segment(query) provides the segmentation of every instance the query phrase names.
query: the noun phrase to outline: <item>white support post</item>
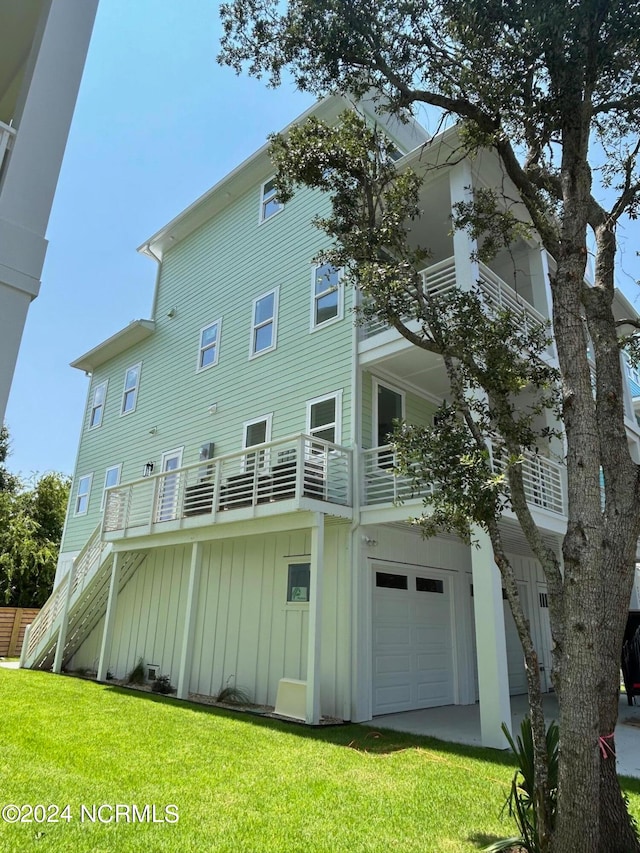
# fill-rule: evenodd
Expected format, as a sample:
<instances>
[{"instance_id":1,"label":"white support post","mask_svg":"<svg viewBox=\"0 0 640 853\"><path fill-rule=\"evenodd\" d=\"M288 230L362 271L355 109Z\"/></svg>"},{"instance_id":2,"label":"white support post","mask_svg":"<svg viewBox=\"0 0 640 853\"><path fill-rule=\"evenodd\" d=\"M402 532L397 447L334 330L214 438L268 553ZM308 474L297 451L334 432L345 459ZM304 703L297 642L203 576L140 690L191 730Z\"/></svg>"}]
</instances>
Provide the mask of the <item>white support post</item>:
<instances>
[{"instance_id":1,"label":"white support post","mask_svg":"<svg viewBox=\"0 0 640 853\"><path fill-rule=\"evenodd\" d=\"M107 680L106 679L114 629L122 559L122 554L115 551L110 584L103 634L97 677L98 682Z\"/></svg>"},{"instance_id":2,"label":"white support post","mask_svg":"<svg viewBox=\"0 0 640 853\"><path fill-rule=\"evenodd\" d=\"M322 587L324 552L324 517L323 513L317 513L314 525L311 532L311 550L308 635L306 709L306 724L318 724L320 720L321 645L322 619Z\"/></svg>"},{"instance_id":3,"label":"white support post","mask_svg":"<svg viewBox=\"0 0 640 853\"><path fill-rule=\"evenodd\" d=\"M32 625L30 624L25 627L22 645L19 664L20 668L25 668L30 634Z\"/></svg>"},{"instance_id":4,"label":"white support post","mask_svg":"<svg viewBox=\"0 0 640 853\"><path fill-rule=\"evenodd\" d=\"M456 282L460 290L468 291L475 285L479 278L479 270L478 263L475 259L477 252L477 242L471 238L467 231L455 229L453 233L454 260L456 273ZM462 202L470 203L473 199L473 178L470 161L464 159L449 170L450 198L453 212L453 205Z\"/></svg>"},{"instance_id":5,"label":"white support post","mask_svg":"<svg viewBox=\"0 0 640 853\"><path fill-rule=\"evenodd\" d=\"M490 540L487 533L476 527L472 534L480 543L480 548L472 548L472 570L474 594L473 601L475 617L476 646L482 745L505 750L508 745L500 726L505 722L510 732L512 727L504 616L501 577L495 564Z\"/></svg>"},{"instance_id":6,"label":"white support post","mask_svg":"<svg viewBox=\"0 0 640 853\"><path fill-rule=\"evenodd\" d=\"M75 559L71 565L68 574L67 588L65 594L65 601L62 618L59 630L53 666L53 673L60 674L62 666L68 623L70 603L75 575Z\"/></svg>"},{"instance_id":7,"label":"white support post","mask_svg":"<svg viewBox=\"0 0 640 853\"><path fill-rule=\"evenodd\" d=\"M183 635L177 691L177 697L181 699L187 699L189 694L190 678L195 626L195 616L200 579L201 555L201 543L195 542L192 547L189 578L183 629Z\"/></svg>"}]
</instances>

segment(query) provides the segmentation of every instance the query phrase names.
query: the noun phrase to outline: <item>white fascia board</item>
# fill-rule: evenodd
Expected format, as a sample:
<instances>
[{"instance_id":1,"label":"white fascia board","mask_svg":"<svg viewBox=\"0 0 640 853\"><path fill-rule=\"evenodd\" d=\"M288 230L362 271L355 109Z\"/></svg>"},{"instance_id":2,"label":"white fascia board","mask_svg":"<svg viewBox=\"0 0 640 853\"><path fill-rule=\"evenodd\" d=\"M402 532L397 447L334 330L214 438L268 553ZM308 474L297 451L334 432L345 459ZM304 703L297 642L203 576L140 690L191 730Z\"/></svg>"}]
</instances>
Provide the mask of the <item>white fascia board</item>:
<instances>
[{"instance_id":1,"label":"white fascia board","mask_svg":"<svg viewBox=\"0 0 640 853\"><path fill-rule=\"evenodd\" d=\"M155 330L155 324L153 320L133 320L129 325L72 362L70 366L88 373L93 373L96 368L140 342L151 336Z\"/></svg>"}]
</instances>

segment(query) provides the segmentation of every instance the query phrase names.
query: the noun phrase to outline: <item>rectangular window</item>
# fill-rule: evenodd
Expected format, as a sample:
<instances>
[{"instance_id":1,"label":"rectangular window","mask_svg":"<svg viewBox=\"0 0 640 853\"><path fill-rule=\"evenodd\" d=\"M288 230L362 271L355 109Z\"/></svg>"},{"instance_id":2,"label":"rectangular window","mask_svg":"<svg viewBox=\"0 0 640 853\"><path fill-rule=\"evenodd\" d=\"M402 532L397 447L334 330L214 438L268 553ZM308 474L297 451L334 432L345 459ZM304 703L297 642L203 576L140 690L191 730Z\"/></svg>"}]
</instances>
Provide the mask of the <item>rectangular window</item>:
<instances>
[{"instance_id":1,"label":"rectangular window","mask_svg":"<svg viewBox=\"0 0 640 853\"><path fill-rule=\"evenodd\" d=\"M106 398L107 384L106 381L97 385L94 390L92 401L89 423L89 429L98 428L102 423Z\"/></svg>"},{"instance_id":2,"label":"rectangular window","mask_svg":"<svg viewBox=\"0 0 640 853\"><path fill-rule=\"evenodd\" d=\"M340 319L342 315L342 291L340 285L340 271L328 263L314 268L312 279L312 329L325 324L333 320Z\"/></svg>"},{"instance_id":3,"label":"rectangular window","mask_svg":"<svg viewBox=\"0 0 640 853\"><path fill-rule=\"evenodd\" d=\"M119 485L121 473L122 464L113 466L106 469L101 506L101 510L104 510L106 499L106 490L111 487Z\"/></svg>"},{"instance_id":4,"label":"rectangular window","mask_svg":"<svg viewBox=\"0 0 640 853\"><path fill-rule=\"evenodd\" d=\"M220 328L222 322L219 320L202 329L200 333L198 361L198 370L202 370L216 364L218 360Z\"/></svg>"},{"instance_id":5,"label":"rectangular window","mask_svg":"<svg viewBox=\"0 0 640 853\"><path fill-rule=\"evenodd\" d=\"M294 603L309 603L310 575L310 563L300 563L298 564L289 564L288 569L287 602Z\"/></svg>"},{"instance_id":6,"label":"rectangular window","mask_svg":"<svg viewBox=\"0 0 640 853\"><path fill-rule=\"evenodd\" d=\"M86 514L88 510L91 487L93 474L88 474L80 478L78 482L75 505L75 515L81 515Z\"/></svg>"},{"instance_id":7,"label":"rectangular window","mask_svg":"<svg viewBox=\"0 0 640 853\"><path fill-rule=\"evenodd\" d=\"M137 396L139 385L141 367L141 363L131 367L126 371L123 395L121 414L126 414L135 410L137 401Z\"/></svg>"},{"instance_id":8,"label":"rectangular window","mask_svg":"<svg viewBox=\"0 0 640 853\"><path fill-rule=\"evenodd\" d=\"M408 577L405 575L395 574L383 572L376 572L376 586L380 588L408 590Z\"/></svg>"},{"instance_id":9,"label":"rectangular window","mask_svg":"<svg viewBox=\"0 0 640 853\"><path fill-rule=\"evenodd\" d=\"M342 392L340 391L332 394L310 400L307 404L307 419L306 430L309 435L336 444L340 442L340 429L342 398Z\"/></svg>"},{"instance_id":10,"label":"rectangular window","mask_svg":"<svg viewBox=\"0 0 640 853\"><path fill-rule=\"evenodd\" d=\"M433 593L444 593L444 585L443 580L432 578L416 577L416 590Z\"/></svg>"},{"instance_id":11,"label":"rectangular window","mask_svg":"<svg viewBox=\"0 0 640 853\"><path fill-rule=\"evenodd\" d=\"M272 217L278 213L283 209L283 205L277 200L277 192L275 178L270 179L262 185L261 200L260 221L262 222Z\"/></svg>"},{"instance_id":12,"label":"rectangular window","mask_svg":"<svg viewBox=\"0 0 640 853\"><path fill-rule=\"evenodd\" d=\"M249 448L256 445L269 442L271 438L272 414L245 423L243 429L243 448ZM243 463L243 470L247 472L253 471L257 465L259 469L265 468L268 464L268 452L264 450L256 453L247 454L244 458Z\"/></svg>"},{"instance_id":13,"label":"rectangular window","mask_svg":"<svg viewBox=\"0 0 640 853\"><path fill-rule=\"evenodd\" d=\"M276 345L278 298L278 287L256 299L253 304L251 357L275 349Z\"/></svg>"}]
</instances>

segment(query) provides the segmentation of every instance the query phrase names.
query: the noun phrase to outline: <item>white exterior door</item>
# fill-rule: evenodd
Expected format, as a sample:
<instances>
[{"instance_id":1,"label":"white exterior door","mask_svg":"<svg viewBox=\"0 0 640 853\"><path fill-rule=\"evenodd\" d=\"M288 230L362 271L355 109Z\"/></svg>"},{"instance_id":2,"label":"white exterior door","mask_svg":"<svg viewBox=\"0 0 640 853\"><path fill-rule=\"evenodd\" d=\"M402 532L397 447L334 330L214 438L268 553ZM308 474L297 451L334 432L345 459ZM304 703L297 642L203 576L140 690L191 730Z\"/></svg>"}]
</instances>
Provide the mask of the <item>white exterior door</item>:
<instances>
[{"instance_id":1,"label":"white exterior door","mask_svg":"<svg viewBox=\"0 0 640 853\"><path fill-rule=\"evenodd\" d=\"M450 578L444 573L428 569L393 567L379 565L374 567L373 580L373 714L376 715L451 704L454 702L454 662L452 632L452 594Z\"/></svg>"},{"instance_id":2,"label":"white exterior door","mask_svg":"<svg viewBox=\"0 0 640 853\"><path fill-rule=\"evenodd\" d=\"M509 695L519 695L527 692L526 673L524 663L524 657L520 641L508 601L503 598L506 649L507 655L507 665L509 681ZM475 628L475 613L472 597L471 602L471 618L475 695L477 700L479 695L478 684L477 652ZM518 588L525 615L528 619L528 582L518 581Z\"/></svg>"},{"instance_id":3,"label":"white exterior door","mask_svg":"<svg viewBox=\"0 0 640 853\"><path fill-rule=\"evenodd\" d=\"M174 519L176 515L179 492L179 482L180 474L170 474L163 476L160 480L157 497L156 521L165 521ZM163 474L174 471L182 466L182 448L162 454L162 470Z\"/></svg>"}]
</instances>

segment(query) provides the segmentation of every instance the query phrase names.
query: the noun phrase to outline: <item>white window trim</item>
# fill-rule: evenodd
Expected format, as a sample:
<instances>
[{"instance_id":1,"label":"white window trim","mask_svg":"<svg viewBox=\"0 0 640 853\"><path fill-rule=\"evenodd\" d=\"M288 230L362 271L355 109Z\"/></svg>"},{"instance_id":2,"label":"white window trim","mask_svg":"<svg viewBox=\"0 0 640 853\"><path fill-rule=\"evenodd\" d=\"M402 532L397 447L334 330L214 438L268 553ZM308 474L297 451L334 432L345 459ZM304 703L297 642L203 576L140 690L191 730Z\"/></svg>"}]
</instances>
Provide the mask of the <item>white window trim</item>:
<instances>
[{"instance_id":1,"label":"white window trim","mask_svg":"<svg viewBox=\"0 0 640 853\"><path fill-rule=\"evenodd\" d=\"M196 365L196 372L202 372L216 365L219 361L222 319L217 319L201 328L199 332L198 341L199 346L198 351ZM216 341L216 355L214 361L209 364L202 366L200 365L201 357L203 352L202 339L202 335L204 331L212 327L213 326L217 326ZM210 349L211 345L205 348Z\"/></svg>"},{"instance_id":2,"label":"white window trim","mask_svg":"<svg viewBox=\"0 0 640 853\"><path fill-rule=\"evenodd\" d=\"M401 418L406 420L406 394L405 390L398 387L391 383L373 376L372 379L372 411L373 417L372 424L371 439L372 447L377 447L378 437L378 388L381 386L398 394L401 398Z\"/></svg>"},{"instance_id":3,"label":"white window trim","mask_svg":"<svg viewBox=\"0 0 640 853\"><path fill-rule=\"evenodd\" d=\"M257 445L247 445L247 440L248 428L256 423L266 422L265 431L265 439L264 443L269 443L271 440L272 430L273 412L250 420L243 423L243 430L242 449L245 450ZM269 467L269 452L265 452L262 464L259 466L261 471ZM244 472L247 470L246 457L242 457L241 471Z\"/></svg>"},{"instance_id":4,"label":"white window trim","mask_svg":"<svg viewBox=\"0 0 640 853\"><path fill-rule=\"evenodd\" d=\"M74 503L74 516L82 516L87 514L89 509L93 477L93 472L83 475L78 478ZM79 497L83 497L86 495L87 500L86 503L86 509L79 511L78 508L78 501ZM88 478L88 484L86 492L80 493L79 489L82 481Z\"/></svg>"},{"instance_id":5,"label":"white window trim","mask_svg":"<svg viewBox=\"0 0 640 853\"><path fill-rule=\"evenodd\" d=\"M254 299L252 305L252 313L250 343L250 359L257 358L277 348L278 312L279 307L279 286L263 293ZM257 352L254 351L255 330L268 324L267 323L255 324L255 314L257 303L261 300L274 293L274 305L272 319L273 326L272 345Z\"/></svg>"},{"instance_id":6,"label":"white window trim","mask_svg":"<svg viewBox=\"0 0 640 853\"><path fill-rule=\"evenodd\" d=\"M93 394L91 398L91 404L89 408L89 417L88 430L93 430L98 429L102 426L104 419L108 387L108 379L97 384L93 390ZM96 395L99 389L104 386L104 396L102 406L102 412L99 424L91 425L93 414L96 407L95 402Z\"/></svg>"},{"instance_id":7,"label":"white window trim","mask_svg":"<svg viewBox=\"0 0 640 853\"><path fill-rule=\"evenodd\" d=\"M113 483L112 486L120 485L122 467L122 463L112 466L107 467L105 470L105 474L102 497L101 504L101 511L104 511L106 500L107 479L110 471L117 470L118 473L116 483Z\"/></svg>"},{"instance_id":8,"label":"white window trim","mask_svg":"<svg viewBox=\"0 0 640 853\"><path fill-rule=\"evenodd\" d=\"M340 445L341 441L342 417L342 404L343 390L340 389L331 393L308 400L306 404L306 426L305 431L307 435L313 436L311 424L311 411L313 406L331 399L335 399L335 435L334 444Z\"/></svg>"},{"instance_id":9,"label":"white window trim","mask_svg":"<svg viewBox=\"0 0 640 853\"><path fill-rule=\"evenodd\" d=\"M260 195L259 220L259 225L271 220L284 210L284 205L279 202L279 208L268 216L264 217L264 210L265 204L264 193L266 185L275 179L276 175L272 175L263 182L261 186Z\"/></svg>"},{"instance_id":10,"label":"white window trim","mask_svg":"<svg viewBox=\"0 0 640 853\"><path fill-rule=\"evenodd\" d=\"M142 361L129 366L125 370L125 375L123 383L123 389L120 410L120 417L129 415L136 411L141 378ZM127 391L126 386L126 381L127 375L133 368L138 368L138 377L135 389L134 405L131 409L124 411L125 396Z\"/></svg>"},{"instance_id":11,"label":"white window trim","mask_svg":"<svg viewBox=\"0 0 640 853\"><path fill-rule=\"evenodd\" d=\"M343 270L338 268L338 283L337 287L338 297L338 311L336 316L319 323L315 322L317 297L315 291L316 278L317 270L326 264L319 264L312 267L311 276L311 305L310 328L311 333L327 327L342 320L344 315L344 288L342 284Z\"/></svg>"}]
</instances>

